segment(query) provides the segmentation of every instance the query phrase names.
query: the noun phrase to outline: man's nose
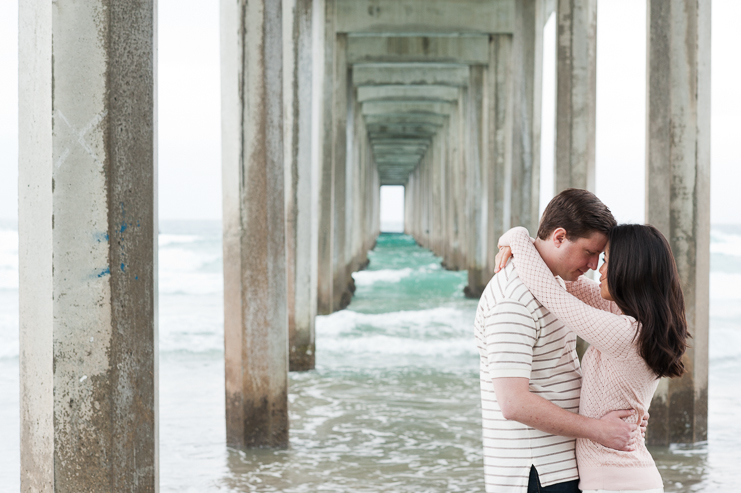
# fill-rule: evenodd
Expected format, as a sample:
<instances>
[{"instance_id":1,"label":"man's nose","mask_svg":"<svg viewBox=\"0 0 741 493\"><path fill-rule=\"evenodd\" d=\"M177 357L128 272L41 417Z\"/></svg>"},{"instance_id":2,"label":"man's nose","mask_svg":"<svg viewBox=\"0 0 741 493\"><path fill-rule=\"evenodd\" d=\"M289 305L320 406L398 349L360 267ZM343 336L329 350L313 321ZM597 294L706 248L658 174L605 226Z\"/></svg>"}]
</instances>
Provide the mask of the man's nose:
<instances>
[{"instance_id":1,"label":"man's nose","mask_svg":"<svg viewBox=\"0 0 741 493\"><path fill-rule=\"evenodd\" d=\"M596 256L590 256L589 260L588 265L589 268L596 271L598 267L599 259L599 255L594 255Z\"/></svg>"}]
</instances>

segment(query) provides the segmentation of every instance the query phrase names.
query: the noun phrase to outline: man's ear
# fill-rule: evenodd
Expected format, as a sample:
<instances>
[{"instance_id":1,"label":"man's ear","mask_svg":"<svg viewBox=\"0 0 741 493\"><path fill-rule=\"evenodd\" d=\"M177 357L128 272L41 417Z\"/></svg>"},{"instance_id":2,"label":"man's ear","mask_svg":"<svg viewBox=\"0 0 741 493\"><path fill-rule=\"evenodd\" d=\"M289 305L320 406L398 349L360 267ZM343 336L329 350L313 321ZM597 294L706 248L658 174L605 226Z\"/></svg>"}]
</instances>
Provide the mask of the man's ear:
<instances>
[{"instance_id":1,"label":"man's ear","mask_svg":"<svg viewBox=\"0 0 741 493\"><path fill-rule=\"evenodd\" d=\"M553 243L556 248L560 248L566 240L567 234L564 228L559 227L554 230L551 235L551 239Z\"/></svg>"}]
</instances>

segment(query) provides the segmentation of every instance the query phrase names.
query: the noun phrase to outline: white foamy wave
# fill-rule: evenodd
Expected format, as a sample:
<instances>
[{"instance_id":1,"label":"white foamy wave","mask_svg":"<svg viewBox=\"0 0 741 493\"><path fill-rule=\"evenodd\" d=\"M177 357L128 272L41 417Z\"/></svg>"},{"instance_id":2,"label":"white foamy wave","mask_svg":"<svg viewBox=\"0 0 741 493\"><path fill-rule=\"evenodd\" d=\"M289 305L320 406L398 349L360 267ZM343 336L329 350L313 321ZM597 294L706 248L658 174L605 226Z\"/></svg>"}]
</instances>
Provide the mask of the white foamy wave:
<instances>
[{"instance_id":1,"label":"white foamy wave","mask_svg":"<svg viewBox=\"0 0 741 493\"><path fill-rule=\"evenodd\" d=\"M201 238L200 236L192 235L186 235L164 234L158 234L158 244L160 248L175 244L193 243Z\"/></svg>"},{"instance_id":2,"label":"white foamy wave","mask_svg":"<svg viewBox=\"0 0 741 493\"><path fill-rule=\"evenodd\" d=\"M194 251L178 248L169 248L159 252L158 260L160 273L166 272L179 273L196 272L205 265L217 261L221 256L217 253L209 254L205 252Z\"/></svg>"},{"instance_id":3,"label":"white foamy wave","mask_svg":"<svg viewBox=\"0 0 741 493\"><path fill-rule=\"evenodd\" d=\"M180 294L195 295L218 294L223 292L223 276L218 273L196 272L179 272L165 271L161 270L159 277L159 294Z\"/></svg>"},{"instance_id":4,"label":"white foamy wave","mask_svg":"<svg viewBox=\"0 0 741 493\"><path fill-rule=\"evenodd\" d=\"M712 272L710 274L710 299L715 300L737 300L741 301L741 274L734 273Z\"/></svg>"},{"instance_id":5,"label":"white foamy wave","mask_svg":"<svg viewBox=\"0 0 741 493\"><path fill-rule=\"evenodd\" d=\"M741 235L723 232L715 230L711 232L711 238L710 249L711 253L717 253L732 256L741 256Z\"/></svg>"},{"instance_id":6,"label":"white foamy wave","mask_svg":"<svg viewBox=\"0 0 741 493\"><path fill-rule=\"evenodd\" d=\"M316 317L316 331L323 336L333 338L347 337L349 335L373 332L383 333L397 337L406 337L416 340L423 339L437 339L461 336L466 337L472 337L473 332L472 328L474 313L451 307L440 307L426 310L402 311L373 314L360 313L349 310L340 311L330 315Z\"/></svg>"},{"instance_id":7,"label":"white foamy wave","mask_svg":"<svg viewBox=\"0 0 741 493\"><path fill-rule=\"evenodd\" d=\"M345 354L349 353L365 355L370 354L397 356L405 355L450 357L472 355L476 355L476 348L472 337L440 340L421 340L380 335L368 335L355 338L343 338L317 337L317 345L318 351Z\"/></svg>"},{"instance_id":8,"label":"white foamy wave","mask_svg":"<svg viewBox=\"0 0 741 493\"><path fill-rule=\"evenodd\" d=\"M367 270L356 272L352 274L355 281L356 286L367 286L379 282L395 283L406 277L410 276L414 270L410 268L404 268L402 269Z\"/></svg>"},{"instance_id":9,"label":"white foamy wave","mask_svg":"<svg viewBox=\"0 0 741 493\"><path fill-rule=\"evenodd\" d=\"M172 352L207 353L211 352L223 352L224 344L223 334L217 334L209 332L190 333L184 332L171 332L173 333L160 334L159 341L160 351L165 353Z\"/></svg>"}]
</instances>

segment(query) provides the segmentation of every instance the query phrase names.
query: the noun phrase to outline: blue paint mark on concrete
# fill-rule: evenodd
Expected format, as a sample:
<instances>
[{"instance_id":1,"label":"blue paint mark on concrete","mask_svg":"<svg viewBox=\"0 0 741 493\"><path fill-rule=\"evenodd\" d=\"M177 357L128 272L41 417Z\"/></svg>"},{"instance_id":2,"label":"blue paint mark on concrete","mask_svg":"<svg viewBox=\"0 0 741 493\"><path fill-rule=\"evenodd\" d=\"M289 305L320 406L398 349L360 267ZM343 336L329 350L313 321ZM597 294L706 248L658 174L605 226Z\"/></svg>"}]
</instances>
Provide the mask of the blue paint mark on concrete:
<instances>
[{"instance_id":1,"label":"blue paint mark on concrete","mask_svg":"<svg viewBox=\"0 0 741 493\"><path fill-rule=\"evenodd\" d=\"M104 269L99 273L97 275L98 278L105 276L110 274L110 269L111 268L107 267Z\"/></svg>"},{"instance_id":2,"label":"blue paint mark on concrete","mask_svg":"<svg viewBox=\"0 0 741 493\"><path fill-rule=\"evenodd\" d=\"M109 235L106 233L95 233L94 235L94 239L99 243L104 241L107 242L109 241Z\"/></svg>"},{"instance_id":3,"label":"blue paint mark on concrete","mask_svg":"<svg viewBox=\"0 0 741 493\"><path fill-rule=\"evenodd\" d=\"M141 222L137 221L137 227L140 227L140 223Z\"/></svg>"},{"instance_id":4,"label":"blue paint mark on concrete","mask_svg":"<svg viewBox=\"0 0 741 493\"><path fill-rule=\"evenodd\" d=\"M123 263L122 262L120 266L121 270L122 271L126 272L125 271L125 264Z\"/></svg>"},{"instance_id":5,"label":"blue paint mark on concrete","mask_svg":"<svg viewBox=\"0 0 741 493\"><path fill-rule=\"evenodd\" d=\"M138 276L135 276L135 280L138 280Z\"/></svg>"},{"instance_id":6,"label":"blue paint mark on concrete","mask_svg":"<svg viewBox=\"0 0 741 493\"><path fill-rule=\"evenodd\" d=\"M126 223L123 223L121 226L120 232L123 233L127 228L128 227Z\"/></svg>"}]
</instances>

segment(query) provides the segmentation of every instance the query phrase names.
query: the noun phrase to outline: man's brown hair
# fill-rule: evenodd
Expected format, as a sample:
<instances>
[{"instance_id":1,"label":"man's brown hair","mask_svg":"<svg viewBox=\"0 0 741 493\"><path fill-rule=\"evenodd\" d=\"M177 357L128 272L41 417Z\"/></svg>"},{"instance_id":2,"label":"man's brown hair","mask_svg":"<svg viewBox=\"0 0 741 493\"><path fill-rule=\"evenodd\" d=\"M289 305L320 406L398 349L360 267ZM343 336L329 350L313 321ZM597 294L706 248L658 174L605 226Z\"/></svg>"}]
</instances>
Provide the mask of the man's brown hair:
<instances>
[{"instance_id":1,"label":"man's brown hair","mask_svg":"<svg viewBox=\"0 0 741 493\"><path fill-rule=\"evenodd\" d=\"M588 237L595 232L600 232L608 236L617 223L608 207L603 204L593 193L582 189L569 188L563 191L551 200L544 212L539 225L538 236L541 240L546 240L554 230L560 227L565 229L568 240Z\"/></svg>"}]
</instances>

